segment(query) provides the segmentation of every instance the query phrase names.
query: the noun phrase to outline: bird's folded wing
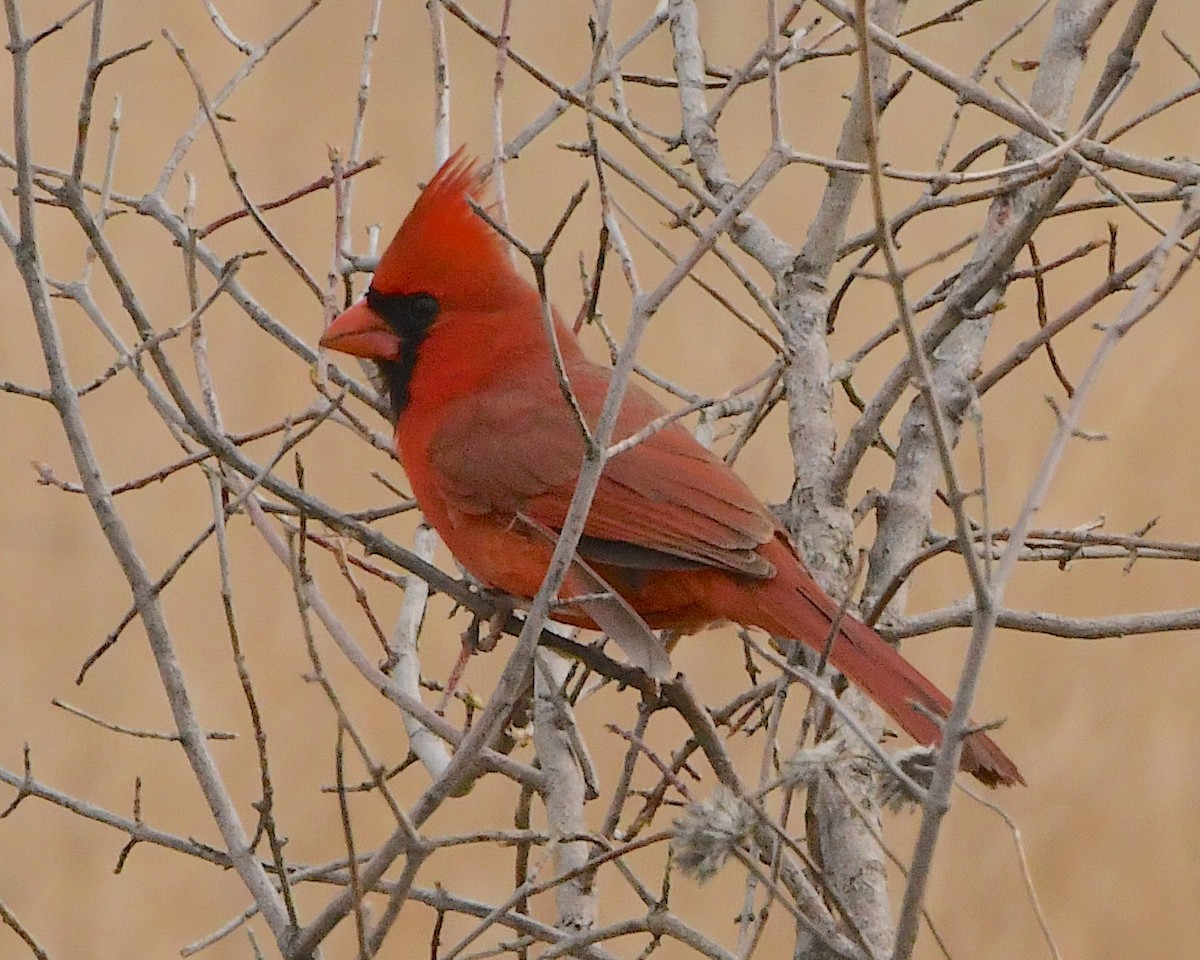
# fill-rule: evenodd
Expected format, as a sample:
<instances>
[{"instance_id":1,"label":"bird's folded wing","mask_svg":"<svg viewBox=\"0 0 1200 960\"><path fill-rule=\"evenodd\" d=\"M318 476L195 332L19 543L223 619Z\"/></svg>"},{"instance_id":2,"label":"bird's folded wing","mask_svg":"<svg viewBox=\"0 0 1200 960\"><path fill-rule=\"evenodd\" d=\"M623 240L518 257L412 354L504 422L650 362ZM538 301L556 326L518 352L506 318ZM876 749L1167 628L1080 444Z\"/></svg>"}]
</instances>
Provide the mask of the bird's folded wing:
<instances>
[{"instance_id":1,"label":"bird's folded wing","mask_svg":"<svg viewBox=\"0 0 1200 960\"><path fill-rule=\"evenodd\" d=\"M778 524L730 469L703 447L677 422L652 432L639 443L608 460L585 525L581 555L587 557L590 541L596 562L640 568L702 565L758 577L772 576L773 568L755 549L775 536ZM524 388L490 395L486 401L470 398L444 422L430 443L429 458L440 494L455 513L473 516L494 515L505 520L522 514L557 532L565 521L584 455L584 443L575 418L556 389L550 393ZM616 441L633 434L662 415L661 406L632 386L617 424ZM586 416L593 420L608 380L572 379Z\"/></svg>"}]
</instances>

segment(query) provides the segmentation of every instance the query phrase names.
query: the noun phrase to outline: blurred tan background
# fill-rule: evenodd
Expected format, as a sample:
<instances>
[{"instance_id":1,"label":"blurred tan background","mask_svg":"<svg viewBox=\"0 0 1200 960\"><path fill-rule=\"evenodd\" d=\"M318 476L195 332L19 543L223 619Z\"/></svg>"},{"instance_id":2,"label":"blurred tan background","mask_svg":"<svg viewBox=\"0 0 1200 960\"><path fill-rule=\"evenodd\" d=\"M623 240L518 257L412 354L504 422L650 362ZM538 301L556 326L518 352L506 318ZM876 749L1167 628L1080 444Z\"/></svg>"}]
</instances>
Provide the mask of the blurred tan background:
<instances>
[{"instance_id":1,"label":"blurred tan background","mask_svg":"<svg viewBox=\"0 0 1200 960\"><path fill-rule=\"evenodd\" d=\"M999 736L1030 784L996 796L1020 827L1049 925L1066 958L1193 957L1200 934L1200 697L1200 650L1192 633L1083 643L1000 632L993 643L975 716L1009 718ZM82 661L119 622L130 594L83 498L38 485L29 461L45 461L64 479L76 479L57 419L49 405L0 393L0 766L19 771L26 742L39 780L128 817L137 775L143 777L142 817L163 831L218 840L179 749L114 735L52 706L56 696L126 726L167 729L170 719L143 635L136 623L78 689L73 681ZM134 849L121 876L112 876L124 835L30 798L0 825L0 897L56 957L165 957L219 926L248 903L235 876L144 844ZM1130 532L1159 516L1156 537L1200 541L1194 278L1118 349L1083 423L1110 440L1072 445L1039 522L1068 528L1104 515L1108 532ZM288 578L239 516L232 525L237 617L266 721L289 856L316 862L343 852L336 798L317 789L333 781L334 716L318 690L301 679L309 668ZM225 133L249 194L260 201L283 195L327 171L327 145L348 146L369 2L325 0L227 103ZM243 59L213 28L201 2L111 5L105 51L153 38L150 49L103 75L88 173L99 178L113 96L122 96L123 122L114 189L133 196L147 192L196 103L184 70L158 32L165 26L188 50L210 91L220 87ZM1007 827L959 793L941 846L927 907L954 958L1048 957L1028 902ZM364 151L384 154L384 166L356 180L354 247L376 218L389 236L433 167L429 36L424 4L387 4L375 58ZM249 823L258 777L252 737L228 649L211 543L167 590L163 601L204 724L241 735L212 747ZM1196 606L1200 575L1182 564L1142 560L1126 575L1119 560L1022 569L1007 598L1014 607L1089 616ZM247 431L303 409L313 396L307 370L224 302L208 315L210 350L228 430ZM697 392L721 392L758 371L767 353L693 291L681 291L654 322L643 360ZM1013 520L1055 424L1042 396L1063 394L1040 356L991 394L985 406L993 523ZM137 478L178 455L126 373L82 406L109 484ZM88 33L81 19L34 52L34 150L41 163L68 166ZM506 173L515 230L528 239L542 238L590 165L553 145L582 137L576 115L544 134ZM118 500L155 576L211 519L206 484L194 470ZM330 424L301 446L313 491L350 509L389 501L368 473L378 468L402 485L401 470ZM510 30L515 47L557 78L574 82L588 63L587 5L517 0ZM155 226L123 213L108 229L160 329L187 316L180 257ZM785 85L787 134L798 149L832 155L849 85L848 62L827 60L792 74ZM1160 30L1195 48L1200 12L1190 0L1163 0L1140 53L1144 66L1113 115L1118 121L1196 78L1169 52ZM492 50L449 18L453 143L489 153ZM944 92L916 79L885 120L885 155L900 167L927 168L953 103ZM0 264L0 379L42 387L46 379L25 294L7 256ZM929 56L963 71L1030 5L988 2L918 41ZM247 263L241 278L272 314L315 343L321 308L274 255ZM407 750L397 717L324 645L326 663L379 759L396 763ZM331 259L332 199L322 192L269 216L292 250L322 280ZM783 238L800 244L824 180L815 170L790 169L755 208ZM779 415L749 445L738 468L765 500L785 497L791 474ZM759 40L759 21L734 4L703 3L710 61L738 65ZM676 662L718 703L741 656L724 632L683 643ZM735 103L719 131L734 175L750 171L766 138L763 90ZM741 888L724 876L704 887L677 881L673 904L731 941ZM510 886L511 858L485 864L465 853L445 857L418 880L485 897ZM239 207L209 136L202 133L182 168L197 175L199 223ZM572 316L579 301L576 256L594 256L594 208L584 204L551 267L554 298ZM844 307L832 348L845 356L891 315L885 289L862 282ZM76 382L89 381L112 362L108 348L77 309L61 304L59 319ZM1173 119L1146 124L1126 145L1154 156L1196 154L1197 109L1187 103ZM43 208L40 238L52 277L78 278L85 247L65 215ZM633 695L605 691L578 711L601 747L601 775L612 785L620 746L598 733L605 720L633 724ZM1100 214L1040 239L1043 260L1058 256L1119 220L1128 252L1150 243L1147 231L1117 214ZM983 209L971 207L906 231L904 257L914 263L976 225ZM961 563L950 557L921 569L909 609L933 609L967 593ZM906 643L905 651L944 686L953 686L965 636L956 630ZM438 813L431 829L448 832L513 802L508 784L488 782ZM430 674L444 677L465 621L435 600L422 649ZM271 34L298 3L241 2L223 10L234 32L255 42ZM516 132L551 101L548 94L512 68L505 98L505 131ZM1010 296L988 355L993 361L1036 326L1027 284ZM427 955L432 913L412 907L383 957ZM1050 283L1052 313L1102 277L1102 253ZM1025 92L1032 78L1007 64L1038 57L1044 23L999 56L996 71ZM1069 373L1079 374L1100 336L1083 323L1064 338L1059 353ZM1121 3L1099 37L1077 101L1085 101L1130 3ZM670 73L669 38L664 29L630 60L629 69ZM243 223L211 238L222 256L266 245ZM388 832L378 805L355 807L360 849ZM651 122L670 130L674 93L637 91ZM23 5L31 32L65 13L74 3L41 0ZM347 623L373 643L343 584L322 568ZM623 39L650 13L651 3L620 4L613 33ZM853 488L887 487L888 463L873 452ZM400 591L370 584L375 611L389 624L400 606ZM904 857L917 822L908 814L889 822L889 841ZM997 130L970 115L952 158ZM253 955L240 933L203 954L218 959ZM485 697L495 663L475 663L466 682ZM667 268L639 243L645 282L654 283ZM859 375L860 389L897 357L890 347ZM0 958L26 955L11 931L0 929ZM700 272L737 298L729 277L706 260ZM620 325L619 284L607 284L606 315ZM426 781L412 770L396 789L412 800ZM935 14L941 4L913 1L907 23ZM328 956L351 956L350 931L341 930ZM492 0L472 6L493 27L501 4ZM299 895L309 917L328 891ZM392 536L408 538L411 519L385 523ZM4 93L0 129L11 130L11 95ZM911 288L923 293L940 275L925 270ZM98 279L97 296L117 315L113 293ZM652 225L665 218L623 192ZM890 184L896 207L915 191ZM1110 322L1117 307L1107 304L1093 319ZM918 955L940 955L927 936ZM606 916L626 906L614 892ZM186 369L185 344L170 353ZM168 196L182 206L179 177Z\"/></svg>"}]
</instances>

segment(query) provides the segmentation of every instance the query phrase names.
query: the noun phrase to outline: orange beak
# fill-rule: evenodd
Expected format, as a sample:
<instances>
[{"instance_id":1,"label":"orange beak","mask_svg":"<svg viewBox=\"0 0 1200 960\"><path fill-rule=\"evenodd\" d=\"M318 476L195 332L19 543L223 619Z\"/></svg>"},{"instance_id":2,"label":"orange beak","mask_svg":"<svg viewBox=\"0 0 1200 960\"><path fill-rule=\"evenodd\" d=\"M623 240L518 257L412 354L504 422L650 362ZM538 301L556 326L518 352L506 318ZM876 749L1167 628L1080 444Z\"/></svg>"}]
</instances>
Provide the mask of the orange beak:
<instances>
[{"instance_id":1,"label":"orange beak","mask_svg":"<svg viewBox=\"0 0 1200 960\"><path fill-rule=\"evenodd\" d=\"M358 357L373 360L396 360L402 352L402 343L399 337L377 313L368 307L365 300L359 300L331 323L320 339L321 346Z\"/></svg>"}]
</instances>

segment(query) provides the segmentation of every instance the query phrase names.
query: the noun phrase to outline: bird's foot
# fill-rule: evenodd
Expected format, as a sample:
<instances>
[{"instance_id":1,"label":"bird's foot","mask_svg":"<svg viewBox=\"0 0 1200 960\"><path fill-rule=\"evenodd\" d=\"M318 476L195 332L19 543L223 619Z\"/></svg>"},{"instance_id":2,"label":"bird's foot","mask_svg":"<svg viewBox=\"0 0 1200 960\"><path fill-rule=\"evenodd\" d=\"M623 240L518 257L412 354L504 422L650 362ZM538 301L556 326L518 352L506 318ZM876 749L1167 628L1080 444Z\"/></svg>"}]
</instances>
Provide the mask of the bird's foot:
<instances>
[{"instance_id":1,"label":"bird's foot","mask_svg":"<svg viewBox=\"0 0 1200 960\"><path fill-rule=\"evenodd\" d=\"M489 652L494 649L503 633L505 625L514 612L515 606L514 600L510 595L481 588L480 593L493 605L493 613L484 621L476 615L462 635L463 644L469 655L478 652ZM487 622L488 628L487 633L481 633L481 626L483 622Z\"/></svg>"},{"instance_id":2,"label":"bird's foot","mask_svg":"<svg viewBox=\"0 0 1200 960\"><path fill-rule=\"evenodd\" d=\"M481 589L481 593L492 603L493 613L486 621L475 615L461 636L462 643L459 656L448 678L445 691L437 709L438 713L443 713L450 699L454 695L471 656L479 652L489 652L495 648L506 624L514 609L514 599L507 594ZM481 632L481 623L486 623L488 627L486 634Z\"/></svg>"}]
</instances>

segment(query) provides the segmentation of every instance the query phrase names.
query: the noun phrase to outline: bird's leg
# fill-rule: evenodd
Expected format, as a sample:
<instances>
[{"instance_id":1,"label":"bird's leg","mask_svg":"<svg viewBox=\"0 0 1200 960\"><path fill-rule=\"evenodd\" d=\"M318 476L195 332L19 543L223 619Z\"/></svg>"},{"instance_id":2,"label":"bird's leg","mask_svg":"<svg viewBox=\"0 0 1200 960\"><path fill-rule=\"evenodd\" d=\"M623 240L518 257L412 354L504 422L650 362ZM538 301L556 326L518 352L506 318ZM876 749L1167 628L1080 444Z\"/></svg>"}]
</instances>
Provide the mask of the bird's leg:
<instances>
[{"instance_id":1,"label":"bird's leg","mask_svg":"<svg viewBox=\"0 0 1200 960\"><path fill-rule=\"evenodd\" d=\"M461 635L462 644L459 656L448 678L445 691L436 712L442 713L456 690L470 657L478 652L489 652L494 649L515 606L513 598L507 594L480 587L480 593L492 603L493 613L485 621L473 613L471 622ZM480 626L483 621L488 624L487 634L481 634Z\"/></svg>"},{"instance_id":2,"label":"bird's leg","mask_svg":"<svg viewBox=\"0 0 1200 960\"><path fill-rule=\"evenodd\" d=\"M468 627L464 633L460 653L448 677L443 695L434 711L443 716L450 700L453 696L464 673L468 661L474 650L473 646L468 642L467 637L472 631L472 627ZM476 635L478 631L477 621L472 621Z\"/></svg>"}]
</instances>

